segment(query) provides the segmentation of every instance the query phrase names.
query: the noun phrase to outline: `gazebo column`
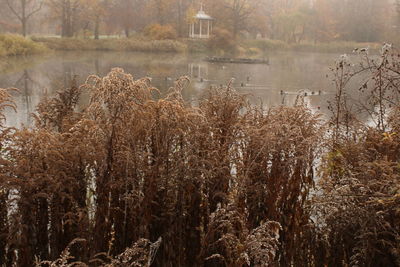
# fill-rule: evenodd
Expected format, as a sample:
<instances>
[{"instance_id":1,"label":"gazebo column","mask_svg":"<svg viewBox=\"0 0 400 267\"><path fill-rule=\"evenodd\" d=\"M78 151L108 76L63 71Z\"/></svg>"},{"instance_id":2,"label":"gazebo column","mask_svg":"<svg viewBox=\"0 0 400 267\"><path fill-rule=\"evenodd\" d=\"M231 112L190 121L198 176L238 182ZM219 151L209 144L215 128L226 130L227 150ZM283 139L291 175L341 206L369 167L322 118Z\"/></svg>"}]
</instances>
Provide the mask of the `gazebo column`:
<instances>
[{"instance_id":1,"label":"gazebo column","mask_svg":"<svg viewBox=\"0 0 400 267\"><path fill-rule=\"evenodd\" d=\"M200 26L199 33L199 37L202 38L202 21L200 18Z\"/></svg>"},{"instance_id":2,"label":"gazebo column","mask_svg":"<svg viewBox=\"0 0 400 267\"><path fill-rule=\"evenodd\" d=\"M207 30L207 38L209 38L210 34L210 22L208 19Z\"/></svg>"},{"instance_id":3,"label":"gazebo column","mask_svg":"<svg viewBox=\"0 0 400 267\"><path fill-rule=\"evenodd\" d=\"M201 67L202 66L198 65L198 78L201 79Z\"/></svg>"}]
</instances>

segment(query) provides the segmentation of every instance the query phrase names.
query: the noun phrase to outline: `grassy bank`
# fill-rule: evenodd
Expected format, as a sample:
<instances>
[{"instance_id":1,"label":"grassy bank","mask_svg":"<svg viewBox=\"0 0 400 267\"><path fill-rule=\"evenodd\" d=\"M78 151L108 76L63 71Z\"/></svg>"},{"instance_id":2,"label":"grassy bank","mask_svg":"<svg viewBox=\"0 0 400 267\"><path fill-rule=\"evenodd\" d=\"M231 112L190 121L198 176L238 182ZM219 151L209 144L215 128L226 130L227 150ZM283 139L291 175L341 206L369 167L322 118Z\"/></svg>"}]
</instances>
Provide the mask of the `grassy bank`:
<instances>
[{"instance_id":1,"label":"grassy bank","mask_svg":"<svg viewBox=\"0 0 400 267\"><path fill-rule=\"evenodd\" d=\"M356 48L369 47L371 52L376 52L380 50L382 44L376 43L367 43L349 42L343 41L324 43L305 42L297 43L290 44L279 40L245 40L240 44L248 51L254 51L259 50L260 52L279 51L290 51L309 52L332 53L350 53Z\"/></svg>"},{"instance_id":2,"label":"grassy bank","mask_svg":"<svg viewBox=\"0 0 400 267\"><path fill-rule=\"evenodd\" d=\"M232 45L228 46L223 43L216 45L211 52L209 40L194 40L190 39L168 40L152 40L140 37L132 38L115 38L95 40L93 39L68 38L48 37L33 37L29 39L16 35L6 34L0 36L0 56L21 55L35 54L44 52L48 48L53 50L72 51L125 51L148 52L167 52L180 53L184 52L195 53L220 52L225 53L233 53L241 55L257 54L266 53L274 51L293 51L310 52L333 53L350 53L355 47L369 47L372 52L380 50L380 44L374 43L340 42L320 43L308 42L304 42L296 44L291 44L278 40L246 40L238 41L236 46Z\"/></svg>"},{"instance_id":3,"label":"grassy bank","mask_svg":"<svg viewBox=\"0 0 400 267\"><path fill-rule=\"evenodd\" d=\"M381 49L382 45L379 43L364 43L348 41L342 41L322 43L318 43L307 41L299 43L294 43L290 44L284 41L267 39L261 40L242 40L232 44L230 39L213 45L214 49L210 49L210 41L206 40L197 40L187 39L184 41L187 45L189 53L205 53L210 52L222 54L233 54L237 56L247 56L264 54L276 51L289 51L306 52L329 53L351 53L356 48L364 48L368 47L371 53L378 53Z\"/></svg>"},{"instance_id":4,"label":"grassy bank","mask_svg":"<svg viewBox=\"0 0 400 267\"><path fill-rule=\"evenodd\" d=\"M64 38L33 37L34 41L44 45L50 49L70 51L79 50L88 51L92 50L105 51L126 51L149 52L184 52L187 48L186 44L179 41L171 40L157 40L135 39L102 39L98 40L90 39Z\"/></svg>"},{"instance_id":5,"label":"grassy bank","mask_svg":"<svg viewBox=\"0 0 400 267\"><path fill-rule=\"evenodd\" d=\"M206 40L193 40L189 39L169 40L152 40L144 38L117 38L96 40L92 39L65 38L49 37L33 37L29 39L21 36L9 34L0 35L0 57L22 55L28 55L42 53L49 49L53 50L72 51L122 51L153 52L151 53L164 52L181 53L185 52L194 53L205 53L209 52L219 54L232 53L236 55L244 56L261 54L276 51L293 51L310 52L333 53L350 53L355 47L369 47L371 52L377 52L380 48L380 44L374 43L341 42L322 43L304 42L296 44L289 44L285 42L277 40L246 40L238 41L236 45L227 46L222 43L210 49L210 41Z\"/></svg>"},{"instance_id":6,"label":"grassy bank","mask_svg":"<svg viewBox=\"0 0 400 267\"><path fill-rule=\"evenodd\" d=\"M0 57L10 56L25 55L29 55L42 53L46 51L46 47L43 45L18 35L8 34L0 34Z\"/></svg>"},{"instance_id":7,"label":"grassy bank","mask_svg":"<svg viewBox=\"0 0 400 267\"><path fill-rule=\"evenodd\" d=\"M193 53L206 53L209 51L209 47L208 40L204 39L197 40L191 39L190 40L189 38L184 41L186 44L188 48L188 52Z\"/></svg>"},{"instance_id":8,"label":"grassy bank","mask_svg":"<svg viewBox=\"0 0 400 267\"><path fill-rule=\"evenodd\" d=\"M278 40L271 40L267 39L263 40L256 40L245 40L237 41L236 44L232 44L229 39L229 43L221 42L213 46L212 52L219 54L233 54L237 56L247 56L264 54L276 51L288 51L307 52L330 53L351 53L356 48L361 48L368 47L371 53L376 53L380 51L382 45L378 43L363 43L343 41L324 43L317 43L305 41L305 42L291 44ZM187 45L189 53L205 53L210 52L210 44L208 40L194 40L188 39L184 41Z\"/></svg>"}]
</instances>

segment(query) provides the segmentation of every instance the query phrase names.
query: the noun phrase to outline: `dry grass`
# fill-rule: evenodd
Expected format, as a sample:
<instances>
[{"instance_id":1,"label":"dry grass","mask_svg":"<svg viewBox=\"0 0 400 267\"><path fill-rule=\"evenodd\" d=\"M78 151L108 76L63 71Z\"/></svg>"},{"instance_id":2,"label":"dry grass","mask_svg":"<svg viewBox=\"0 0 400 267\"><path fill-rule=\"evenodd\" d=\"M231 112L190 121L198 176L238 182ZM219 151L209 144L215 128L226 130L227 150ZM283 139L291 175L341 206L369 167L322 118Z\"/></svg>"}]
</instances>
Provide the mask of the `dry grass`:
<instances>
[{"instance_id":1,"label":"dry grass","mask_svg":"<svg viewBox=\"0 0 400 267\"><path fill-rule=\"evenodd\" d=\"M245 262L263 261L262 249L272 250L265 255L272 263L275 255L289 251L294 243L278 252L278 243L286 242L286 238L278 240L279 223L285 229L297 227L297 218L284 219L280 204L268 211L258 211L251 206L267 206L274 199L292 198L294 202L312 186L312 173L308 172L314 158L312 146L318 131L317 119L303 106L271 110L267 113L248 104L246 99L231 88L215 88L210 90L198 107L192 107L182 100L181 92L188 81L185 77L178 81L168 96L162 99L154 98L155 88L151 87L149 79L134 80L132 76L116 68L105 77L90 76L81 89L74 86L61 92L55 99L46 100L37 108L36 127L17 131L4 152L7 156L3 170L7 183L3 183L4 192L17 192L18 197L5 201L6 209L14 205L15 218L9 225L9 233L20 233L21 239L10 238L5 249L9 261L18 261L20 265L29 265L34 256L44 259L56 260L68 244L76 238L85 239L85 243L70 249L68 255L79 261L86 262L99 253L118 255L140 238L151 240L163 239L153 263L157 265L168 262L177 266L193 266L201 264L210 256L207 251L224 255L223 247L212 249L213 240L202 241L203 237L210 236L219 205L235 206L244 226L238 246L246 246ZM81 114L74 109L82 89L91 91L90 105ZM252 189L255 183L270 190L279 190L254 199ZM289 167L279 170L281 160L298 167L292 171ZM291 184L293 192L289 194L277 185ZM310 153L300 156L295 154L301 149ZM294 147L290 144L293 137L299 143ZM225 255L225 261L238 261ZM283 159L277 156L283 152L288 154ZM265 167L265 173L255 171ZM24 256L16 258L15 251ZM249 210L249 216L245 216L244 210ZM290 133L283 137L283 130ZM301 204L295 212L301 212Z\"/></svg>"},{"instance_id":2,"label":"dry grass","mask_svg":"<svg viewBox=\"0 0 400 267\"><path fill-rule=\"evenodd\" d=\"M255 48L259 49L264 52L275 51L293 51L306 52L329 53L346 53L350 54L355 48L360 47L369 47L371 51L378 53L382 45L378 43L363 43L347 41L323 42L304 41L300 43L287 43L283 41L277 40L261 39L259 40L247 40L242 42L242 46L248 49Z\"/></svg>"},{"instance_id":3,"label":"dry grass","mask_svg":"<svg viewBox=\"0 0 400 267\"><path fill-rule=\"evenodd\" d=\"M46 47L31 40L18 35L6 34L0 34L0 57L5 56L9 56L28 55L44 53L46 51Z\"/></svg>"},{"instance_id":4,"label":"dry grass","mask_svg":"<svg viewBox=\"0 0 400 267\"><path fill-rule=\"evenodd\" d=\"M400 223L400 212L399 208L400 200L400 158L399 119L398 114L399 106L399 56L397 51L392 49L388 44L382 48L380 57L374 58L361 51L358 64L352 65L348 58L342 57L337 63L334 71L337 88L337 94L332 107L331 136L327 143L327 150L321 169L320 194L314 198L314 215L319 223L315 225L317 234L315 259L329 266L340 266L346 263L355 266L400 266ZM360 91L367 101L351 105L347 95L348 82L361 75ZM363 113L368 114L368 123L363 123L358 116ZM357 113L350 113L354 109Z\"/></svg>"},{"instance_id":5,"label":"dry grass","mask_svg":"<svg viewBox=\"0 0 400 267\"><path fill-rule=\"evenodd\" d=\"M173 52L177 53L186 51L186 45L179 41L173 40L150 40L141 38L133 39L128 39L124 38L120 39L105 39L99 40L71 38L55 38L33 37L34 41L54 50L60 50L73 51L77 50L84 51L91 51L95 50L102 51L123 51L146 52Z\"/></svg>"},{"instance_id":6,"label":"dry grass","mask_svg":"<svg viewBox=\"0 0 400 267\"><path fill-rule=\"evenodd\" d=\"M331 123L325 127L318 116L305 107L300 99L294 107L280 107L267 110L252 106L229 85L223 88L211 88L195 107L184 101L181 94L188 82L188 78L179 79L165 98L160 98L157 89L152 87L148 78L136 80L121 69L113 69L106 77L90 76L82 87L74 86L61 92L53 99L46 100L38 106L35 127L11 131L3 127L1 136L0 201L0 261L6 265L31 266L35 263L53 266L151 266L227 266L397 266L399 262L399 163L400 147L398 106L385 115L384 125L353 127L353 121L341 115L349 102L337 97ZM90 92L90 103L81 113L75 107L82 89ZM385 53L382 58L389 60L385 67L393 74L383 77L397 77L397 57L388 57ZM320 180L314 192L315 170L318 161L321 169ZM0 103L7 105L10 98L6 91L1 91ZM370 92L374 97L383 83L370 83L374 85ZM339 83L338 95L346 91L346 83ZM373 103L384 104L393 99L385 98ZM338 63L338 71L347 65ZM382 117L379 112L373 116Z\"/></svg>"}]
</instances>

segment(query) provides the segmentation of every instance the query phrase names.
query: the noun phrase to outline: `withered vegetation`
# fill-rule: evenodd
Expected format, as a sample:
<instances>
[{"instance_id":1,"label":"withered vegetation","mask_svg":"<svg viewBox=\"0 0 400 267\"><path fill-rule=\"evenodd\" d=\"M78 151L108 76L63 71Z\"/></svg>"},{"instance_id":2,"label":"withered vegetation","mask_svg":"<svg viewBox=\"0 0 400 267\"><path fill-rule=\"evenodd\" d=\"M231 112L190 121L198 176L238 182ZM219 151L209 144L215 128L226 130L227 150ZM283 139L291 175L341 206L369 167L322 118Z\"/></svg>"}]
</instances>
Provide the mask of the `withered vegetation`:
<instances>
[{"instance_id":1,"label":"withered vegetation","mask_svg":"<svg viewBox=\"0 0 400 267\"><path fill-rule=\"evenodd\" d=\"M351 64L348 57L342 56L333 70L337 88L335 103L331 106L333 111L326 154L324 154L321 169L321 178L317 194L312 203L318 247L316 258L317 262L324 262L329 266L341 266L345 264L352 266L400 266L400 109L400 54L386 43L382 48L381 57L371 57L365 52L360 52L358 64ZM355 79L359 81L360 95L364 99L353 104L347 91L348 83Z\"/></svg>"},{"instance_id":2,"label":"withered vegetation","mask_svg":"<svg viewBox=\"0 0 400 267\"><path fill-rule=\"evenodd\" d=\"M266 110L251 105L230 86L210 89L195 107L183 100L181 93L189 81L181 77L165 97L161 97L148 78L136 80L121 69L113 69L106 77L90 76L83 86L72 85L53 98L44 100L37 108L34 127L13 130L0 123L0 176L0 262L5 266L270 266L398 266L400 262L400 182L400 123L397 97L400 78L399 55L386 47L380 59L373 60L361 54L361 65L352 66L343 56L334 69L337 93L332 105L333 116L328 126L299 99L294 107L277 107ZM361 86L370 97L369 105L362 105L372 117L366 123L350 112L347 90L347 80L367 72L371 79ZM0 110L13 105L8 90L0 90ZM83 89L90 93L90 102L81 112L76 107Z\"/></svg>"}]
</instances>

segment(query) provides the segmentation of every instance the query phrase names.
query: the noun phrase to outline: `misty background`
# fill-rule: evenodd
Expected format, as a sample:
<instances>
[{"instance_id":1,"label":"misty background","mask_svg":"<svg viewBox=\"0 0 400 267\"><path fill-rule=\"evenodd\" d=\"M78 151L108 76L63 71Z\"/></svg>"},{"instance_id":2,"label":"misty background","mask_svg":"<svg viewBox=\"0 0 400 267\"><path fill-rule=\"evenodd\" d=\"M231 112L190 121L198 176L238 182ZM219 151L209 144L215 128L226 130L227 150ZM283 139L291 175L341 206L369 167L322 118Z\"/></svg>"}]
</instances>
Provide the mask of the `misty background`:
<instances>
[{"instance_id":1,"label":"misty background","mask_svg":"<svg viewBox=\"0 0 400 267\"><path fill-rule=\"evenodd\" d=\"M156 25L164 26L167 33L157 38L162 39L184 38L188 36L189 24L202 5L205 12L214 18L214 33L221 32L233 38L260 39L264 38L283 41L289 43L299 43L304 41L321 42L342 41L375 42L387 41L394 42L398 41L398 35L400 28L400 1L390 0L19 0L18 0L0 0L0 33L18 33L30 35L94 38L111 37L129 37L140 34L149 35L149 27Z\"/></svg>"}]
</instances>

